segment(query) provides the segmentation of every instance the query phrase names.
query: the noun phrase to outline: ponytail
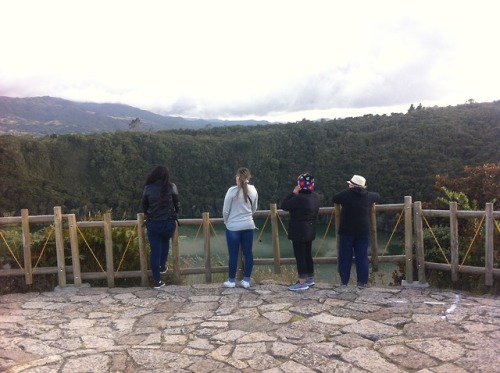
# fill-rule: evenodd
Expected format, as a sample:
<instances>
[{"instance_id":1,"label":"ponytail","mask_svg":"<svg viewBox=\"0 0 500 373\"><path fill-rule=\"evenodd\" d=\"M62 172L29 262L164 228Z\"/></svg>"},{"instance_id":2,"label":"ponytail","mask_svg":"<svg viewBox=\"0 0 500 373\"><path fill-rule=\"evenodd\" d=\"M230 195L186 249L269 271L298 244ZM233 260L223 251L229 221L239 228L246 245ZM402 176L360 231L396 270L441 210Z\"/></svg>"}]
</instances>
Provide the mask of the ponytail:
<instances>
[{"instance_id":1,"label":"ponytail","mask_svg":"<svg viewBox=\"0 0 500 373\"><path fill-rule=\"evenodd\" d=\"M251 175L250 171L246 168L242 167L237 170L237 175L239 178L240 182L238 186L238 193L240 189L243 191L244 200L252 205L252 201L248 195L248 186Z\"/></svg>"}]
</instances>

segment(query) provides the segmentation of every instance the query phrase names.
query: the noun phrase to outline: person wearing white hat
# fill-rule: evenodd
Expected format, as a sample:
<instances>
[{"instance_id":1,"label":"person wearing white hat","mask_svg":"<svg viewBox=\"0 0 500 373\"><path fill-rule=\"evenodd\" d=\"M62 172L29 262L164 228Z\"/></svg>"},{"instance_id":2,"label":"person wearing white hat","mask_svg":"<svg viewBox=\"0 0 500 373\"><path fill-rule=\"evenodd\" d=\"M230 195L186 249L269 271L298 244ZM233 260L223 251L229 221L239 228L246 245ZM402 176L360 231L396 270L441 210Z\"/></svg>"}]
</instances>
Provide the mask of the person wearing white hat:
<instances>
[{"instance_id":1,"label":"person wearing white hat","mask_svg":"<svg viewBox=\"0 0 500 373\"><path fill-rule=\"evenodd\" d=\"M351 179L347 181L349 188L333 196L332 202L341 205L340 223L338 231L339 236L338 259L338 268L342 286L349 284L353 255L354 253L357 277L357 285L363 287L367 285L369 272L368 248L369 244L369 214L371 205L379 201L380 197L379 193L367 191L366 180L363 176L357 175L353 175Z\"/></svg>"}]
</instances>

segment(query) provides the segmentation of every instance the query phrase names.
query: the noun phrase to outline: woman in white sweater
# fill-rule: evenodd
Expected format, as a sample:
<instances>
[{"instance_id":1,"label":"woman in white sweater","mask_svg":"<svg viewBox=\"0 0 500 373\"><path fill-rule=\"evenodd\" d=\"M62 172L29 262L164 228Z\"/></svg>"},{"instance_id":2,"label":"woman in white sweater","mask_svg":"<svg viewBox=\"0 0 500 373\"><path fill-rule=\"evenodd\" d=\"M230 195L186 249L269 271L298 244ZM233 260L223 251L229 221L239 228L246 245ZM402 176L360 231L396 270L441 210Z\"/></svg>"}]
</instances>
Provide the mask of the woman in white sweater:
<instances>
[{"instance_id":1,"label":"woman in white sweater","mask_svg":"<svg viewBox=\"0 0 500 373\"><path fill-rule=\"evenodd\" d=\"M224 282L224 287L235 288L238 256L240 245L242 250L244 261L244 276L240 284L247 289L250 285L250 279L253 268L253 254L252 250L253 242L253 234L256 227L253 219L253 215L257 209L258 199L258 194L255 186L248 184L251 177L250 171L246 168L242 167L237 170L235 177L236 185L229 188L225 196L223 208L223 216L226 229L226 237L228 249L229 261L228 265L229 269L228 281Z\"/></svg>"}]
</instances>

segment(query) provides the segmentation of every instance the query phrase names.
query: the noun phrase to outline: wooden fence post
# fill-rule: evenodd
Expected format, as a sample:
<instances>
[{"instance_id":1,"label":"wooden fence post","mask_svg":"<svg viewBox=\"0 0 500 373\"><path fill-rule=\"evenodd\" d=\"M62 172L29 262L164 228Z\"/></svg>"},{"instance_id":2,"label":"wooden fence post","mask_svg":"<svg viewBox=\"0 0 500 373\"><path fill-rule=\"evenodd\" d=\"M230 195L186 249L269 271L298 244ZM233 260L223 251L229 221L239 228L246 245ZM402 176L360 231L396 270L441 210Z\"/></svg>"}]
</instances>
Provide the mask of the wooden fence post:
<instances>
[{"instance_id":1,"label":"wooden fence post","mask_svg":"<svg viewBox=\"0 0 500 373\"><path fill-rule=\"evenodd\" d=\"M72 261L73 275L73 281L75 286L82 286L81 271L78 242L77 227L76 218L75 214L70 214L67 216L68 220L68 224L70 241Z\"/></svg>"},{"instance_id":2,"label":"wooden fence post","mask_svg":"<svg viewBox=\"0 0 500 373\"><path fill-rule=\"evenodd\" d=\"M405 238L405 275L407 283L412 284L413 282L413 229L412 202L412 196L404 196L404 216Z\"/></svg>"},{"instance_id":3,"label":"wooden fence post","mask_svg":"<svg viewBox=\"0 0 500 373\"><path fill-rule=\"evenodd\" d=\"M56 245L56 250L58 273L58 282L60 287L66 287L66 276L65 263L64 246L62 226L62 214L61 207L57 206L54 209L54 225Z\"/></svg>"},{"instance_id":4,"label":"wooden fence post","mask_svg":"<svg viewBox=\"0 0 500 373\"><path fill-rule=\"evenodd\" d=\"M458 264L459 260L458 249L458 223L457 212L458 208L457 206L457 202L453 201L450 204L450 241L451 263L451 277L453 282L458 281Z\"/></svg>"},{"instance_id":5,"label":"wooden fence post","mask_svg":"<svg viewBox=\"0 0 500 373\"><path fill-rule=\"evenodd\" d=\"M211 268L211 256L210 233L210 226L209 213L207 212L202 213L203 224L204 244L205 266L205 283L212 283Z\"/></svg>"},{"instance_id":6,"label":"wooden fence post","mask_svg":"<svg viewBox=\"0 0 500 373\"><path fill-rule=\"evenodd\" d=\"M32 262L31 247L31 238L29 220L29 214L28 209L21 209L22 223L23 245L24 266L25 282L28 285L33 283L33 278L32 267L31 260Z\"/></svg>"},{"instance_id":7,"label":"wooden fence post","mask_svg":"<svg viewBox=\"0 0 500 373\"><path fill-rule=\"evenodd\" d=\"M281 274L281 267L280 263L281 259L280 254L279 231L278 219L277 206L276 204L271 204L270 207L271 222L272 234L273 258L274 264L274 274Z\"/></svg>"},{"instance_id":8,"label":"wooden fence post","mask_svg":"<svg viewBox=\"0 0 500 373\"><path fill-rule=\"evenodd\" d=\"M172 250L173 260L172 258L173 266L173 273L174 283L178 285L180 285L181 281L180 276L180 259L179 236L179 228L176 222L176 228L172 237Z\"/></svg>"},{"instance_id":9,"label":"wooden fence post","mask_svg":"<svg viewBox=\"0 0 500 373\"><path fill-rule=\"evenodd\" d=\"M106 267L107 279L108 287L115 287L114 278L113 250L112 234L111 217L111 213L104 213L104 229L105 245Z\"/></svg>"},{"instance_id":10,"label":"wooden fence post","mask_svg":"<svg viewBox=\"0 0 500 373\"><path fill-rule=\"evenodd\" d=\"M372 269L373 272L378 272L379 266L378 250L377 235L377 226L376 211L376 207L373 203L370 208L370 242Z\"/></svg>"},{"instance_id":11,"label":"wooden fence post","mask_svg":"<svg viewBox=\"0 0 500 373\"><path fill-rule=\"evenodd\" d=\"M137 213L138 234L139 254L140 265L141 277L141 286L145 287L148 283L148 272L147 258L146 245L145 230L145 226L144 213Z\"/></svg>"},{"instance_id":12,"label":"wooden fence post","mask_svg":"<svg viewBox=\"0 0 500 373\"><path fill-rule=\"evenodd\" d=\"M425 265L424 241L423 228L423 220L422 205L420 201L416 201L414 204L414 226L416 245L416 259L417 263L418 275L419 284L426 284Z\"/></svg>"},{"instance_id":13,"label":"wooden fence post","mask_svg":"<svg viewBox=\"0 0 500 373\"><path fill-rule=\"evenodd\" d=\"M494 222L493 213L493 203L486 203L485 212L485 275L485 285L489 286L493 286L493 262L494 264L493 256L494 252L493 243L494 228L493 226Z\"/></svg>"}]
</instances>

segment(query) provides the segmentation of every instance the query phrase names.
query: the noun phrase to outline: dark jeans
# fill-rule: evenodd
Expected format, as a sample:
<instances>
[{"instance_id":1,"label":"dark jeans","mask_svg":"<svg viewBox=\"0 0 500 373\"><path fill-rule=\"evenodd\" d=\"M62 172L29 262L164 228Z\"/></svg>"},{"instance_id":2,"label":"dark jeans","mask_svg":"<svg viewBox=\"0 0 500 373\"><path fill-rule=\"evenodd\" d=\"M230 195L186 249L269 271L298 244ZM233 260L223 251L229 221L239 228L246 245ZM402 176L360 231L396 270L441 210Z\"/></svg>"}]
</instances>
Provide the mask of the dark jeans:
<instances>
[{"instance_id":1,"label":"dark jeans","mask_svg":"<svg viewBox=\"0 0 500 373\"><path fill-rule=\"evenodd\" d=\"M244 280L249 282L253 268L253 254L252 250L254 229L252 229L237 231L226 230L226 236L229 260L228 261L229 270L228 279L234 282L236 279L239 249L241 245L244 261Z\"/></svg>"},{"instance_id":2,"label":"dark jeans","mask_svg":"<svg viewBox=\"0 0 500 373\"><path fill-rule=\"evenodd\" d=\"M369 234L364 235L340 235L340 239L338 253L338 269L342 284L347 285L349 281L352 263L353 252L354 253L357 277L358 284L368 284L369 264L368 256Z\"/></svg>"},{"instance_id":3,"label":"dark jeans","mask_svg":"<svg viewBox=\"0 0 500 373\"><path fill-rule=\"evenodd\" d=\"M158 283L161 279L160 270L165 268L168 257L169 249L169 242L176 228L176 221L171 219L167 220L146 220L147 234L150 245L150 263L151 269L155 283Z\"/></svg>"},{"instance_id":4,"label":"dark jeans","mask_svg":"<svg viewBox=\"0 0 500 373\"><path fill-rule=\"evenodd\" d=\"M296 261L297 268L298 274L300 279L305 279L314 276L314 270L312 254L312 241L304 242L292 241L293 246L294 254Z\"/></svg>"}]
</instances>

